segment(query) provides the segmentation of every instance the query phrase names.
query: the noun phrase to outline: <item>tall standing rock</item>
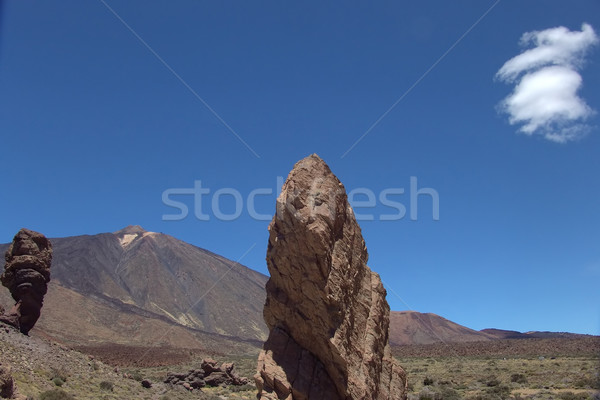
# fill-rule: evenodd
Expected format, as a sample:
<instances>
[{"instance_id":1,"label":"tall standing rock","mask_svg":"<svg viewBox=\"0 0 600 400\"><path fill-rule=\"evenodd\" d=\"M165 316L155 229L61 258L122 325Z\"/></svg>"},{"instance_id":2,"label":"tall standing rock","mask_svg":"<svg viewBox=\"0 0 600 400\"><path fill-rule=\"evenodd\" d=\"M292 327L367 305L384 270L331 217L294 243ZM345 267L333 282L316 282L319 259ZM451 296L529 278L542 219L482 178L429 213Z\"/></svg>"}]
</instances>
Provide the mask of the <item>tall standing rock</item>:
<instances>
[{"instance_id":1,"label":"tall standing rock","mask_svg":"<svg viewBox=\"0 0 600 400\"><path fill-rule=\"evenodd\" d=\"M16 327L24 334L28 334L39 318L43 302L43 298L47 291L47 285L50 280L50 269L52 258L52 247L50 241L42 234L23 228L15 236L5 255L6 262L4 271L0 278L3 285L9 289L13 298L16 302L15 306L5 315L0 315L0 321L7 323Z\"/></svg>"},{"instance_id":2,"label":"tall standing rock","mask_svg":"<svg viewBox=\"0 0 600 400\"><path fill-rule=\"evenodd\" d=\"M259 356L256 380L260 400L281 399L296 400L385 400L406 398L406 374L393 358L388 343L389 307L385 299L386 292L378 275L370 270L366 264L368 256L366 247L343 186L322 159L313 154L297 163L290 173L278 199L276 214L269 227L270 234L267 255L267 262L271 277L267 284L267 297L264 309L264 318L271 332Z\"/></svg>"}]
</instances>

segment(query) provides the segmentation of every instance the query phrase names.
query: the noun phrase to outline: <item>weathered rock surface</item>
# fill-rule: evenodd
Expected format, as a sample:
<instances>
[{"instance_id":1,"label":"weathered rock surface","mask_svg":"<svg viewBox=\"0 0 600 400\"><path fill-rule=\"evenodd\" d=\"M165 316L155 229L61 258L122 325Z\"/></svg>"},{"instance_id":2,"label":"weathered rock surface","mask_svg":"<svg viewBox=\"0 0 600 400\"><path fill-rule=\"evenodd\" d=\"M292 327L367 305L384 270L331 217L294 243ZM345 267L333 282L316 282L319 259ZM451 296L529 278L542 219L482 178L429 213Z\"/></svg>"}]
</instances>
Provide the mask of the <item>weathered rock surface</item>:
<instances>
[{"instance_id":1,"label":"weathered rock surface","mask_svg":"<svg viewBox=\"0 0 600 400\"><path fill-rule=\"evenodd\" d=\"M267 262L271 277L267 284L267 297L264 309L264 318L270 330L269 336L259 356L257 373L255 377L260 399L313 400L385 400L406 398L406 376L404 371L394 360L388 343L389 307L385 299L386 293L378 275L370 270L366 264L368 256L366 247L343 186L325 163L315 154L297 162L289 175L277 202L276 214L269 227L270 234L267 255Z\"/></svg>"},{"instance_id":2,"label":"weathered rock surface","mask_svg":"<svg viewBox=\"0 0 600 400\"><path fill-rule=\"evenodd\" d=\"M240 377L235 370L235 363L224 363L220 365L214 360L210 359L205 359L201 364L201 368L189 370L188 372L178 373L169 372L164 382L173 385L180 385L189 390L198 389L206 386L210 386L214 387L224 385L243 385L248 383L248 379L244 377Z\"/></svg>"},{"instance_id":3,"label":"weathered rock surface","mask_svg":"<svg viewBox=\"0 0 600 400\"><path fill-rule=\"evenodd\" d=\"M42 234L23 228L15 236L5 255L6 262L3 273L0 277L2 284L7 287L16 303L14 307L5 314L0 316L0 320L19 329L24 334L28 334L39 318L43 302L43 298L47 291L47 285L50 280L50 269L52 258L52 248L49 240Z\"/></svg>"}]
</instances>

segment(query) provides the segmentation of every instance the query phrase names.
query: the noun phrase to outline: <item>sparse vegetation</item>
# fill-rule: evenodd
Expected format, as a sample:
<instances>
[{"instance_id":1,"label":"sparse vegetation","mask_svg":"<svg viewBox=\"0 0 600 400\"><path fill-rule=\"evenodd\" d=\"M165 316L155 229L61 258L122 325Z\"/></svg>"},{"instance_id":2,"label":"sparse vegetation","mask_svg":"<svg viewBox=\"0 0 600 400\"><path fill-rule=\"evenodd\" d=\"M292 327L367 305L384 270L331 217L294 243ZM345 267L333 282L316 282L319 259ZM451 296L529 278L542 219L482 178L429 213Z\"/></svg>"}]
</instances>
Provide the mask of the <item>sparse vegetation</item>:
<instances>
[{"instance_id":1,"label":"sparse vegetation","mask_svg":"<svg viewBox=\"0 0 600 400\"><path fill-rule=\"evenodd\" d=\"M132 379L136 381L141 382L144 378L144 377L140 370L136 370L131 373L131 375Z\"/></svg>"},{"instance_id":2,"label":"sparse vegetation","mask_svg":"<svg viewBox=\"0 0 600 400\"><path fill-rule=\"evenodd\" d=\"M580 393L576 394L572 392L568 391L569 392L563 392L558 395L559 399L564 400L585 400L589 399L589 396L585 393Z\"/></svg>"},{"instance_id":3,"label":"sparse vegetation","mask_svg":"<svg viewBox=\"0 0 600 400\"><path fill-rule=\"evenodd\" d=\"M55 377L52 381L55 385L59 387L63 386L64 382L61 378L57 377Z\"/></svg>"},{"instance_id":4,"label":"sparse vegetation","mask_svg":"<svg viewBox=\"0 0 600 400\"><path fill-rule=\"evenodd\" d=\"M256 389L255 386L247 384L246 385L236 386L229 386L229 388L228 388L231 393L235 393L248 391L252 391Z\"/></svg>"},{"instance_id":5,"label":"sparse vegetation","mask_svg":"<svg viewBox=\"0 0 600 400\"><path fill-rule=\"evenodd\" d=\"M50 378L53 382L56 379L60 379L63 383L67 381L68 377L68 373L65 369L61 367L62 368L51 368L50 373ZM61 385L56 385L59 386Z\"/></svg>"},{"instance_id":6,"label":"sparse vegetation","mask_svg":"<svg viewBox=\"0 0 600 400\"><path fill-rule=\"evenodd\" d=\"M113 391L113 388L114 386L112 382L105 381L101 381L99 385L100 389L106 391Z\"/></svg>"},{"instance_id":7,"label":"sparse vegetation","mask_svg":"<svg viewBox=\"0 0 600 400\"><path fill-rule=\"evenodd\" d=\"M53 390L46 391L40 394L40 400L73 400L76 398L74 397L68 393L60 389L55 389Z\"/></svg>"},{"instance_id":8,"label":"sparse vegetation","mask_svg":"<svg viewBox=\"0 0 600 400\"><path fill-rule=\"evenodd\" d=\"M511 375L511 382L521 384L527 384L528 382L528 381L525 375L521 373L516 373Z\"/></svg>"},{"instance_id":9,"label":"sparse vegetation","mask_svg":"<svg viewBox=\"0 0 600 400\"><path fill-rule=\"evenodd\" d=\"M596 399L600 400L600 395L592 385L597 385L598 359L593 357L560 357L560 362L545 363L541 365L537 355L526 358L514 357L510 359L499 357L492 359L488 357L441 357L434 360L415 357L399 359L400 364L408 371L409 400L451 400L458 399L481 400L549 400L554 399L571 400Z\"/></svg>"}]
</instances>

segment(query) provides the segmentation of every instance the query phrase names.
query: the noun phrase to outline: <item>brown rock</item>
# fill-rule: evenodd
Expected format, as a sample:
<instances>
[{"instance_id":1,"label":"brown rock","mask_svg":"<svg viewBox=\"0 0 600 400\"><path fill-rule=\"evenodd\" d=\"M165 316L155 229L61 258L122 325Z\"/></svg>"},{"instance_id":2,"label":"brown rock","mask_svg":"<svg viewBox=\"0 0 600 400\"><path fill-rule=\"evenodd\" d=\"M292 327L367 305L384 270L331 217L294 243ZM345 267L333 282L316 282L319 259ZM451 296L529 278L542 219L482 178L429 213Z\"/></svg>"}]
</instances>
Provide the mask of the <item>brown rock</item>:
<instances>
[{"instance_id":1,"label":"brown rock","mask_svg":"<svg viewBox=\"0 0 600 400\"><path fill-rule=\"evenodd\" d=\"M219 367L218 366L216 361L210 358L206 359L204 359L201 364L201 367L205 374L209 374L213 372L219 372L221 371Z\"/></svg>"},{"instance_id":2,"label":"brown rock","mask_svg":"<svg viewBox=\"0 0 600 400\"><path fill-rule=\"evenodd\" d=\"M269 227L270 234L267 255L267 262L271 277L267 284L267 297L264 309L264 318L271 332L258 359L258 372L255 377L260 399L313 400L386 400L406 398L406 375L392 357L388 341L389 307L385 299L386 293L378 275L370 270L366 264L368 257L366 246L342 184L318 156L312 155L297 163L289 175L277 202L276 214Z\"/></svg>"},{"instance_id":3,"label":"brown rock","mask_svg":"<svg viewBox=\"0 0 600 400\"><path fill-rule=\"evenodd\" d=\"M12 378L10 367L6 366L0 364L0 398L11 398L14 393L14 387L13 376Z\"/></svg>"},{"instance_id":4,"label":"brown rock","mask_svg":"<svg viewBox=\"0 0 600 400\"><path fill-rule=\"evenodd\" d=\"M224 372L220 371L218 372L214 372L204 378L204 381L206 385L214 387L222 385L227 383L230 379L228 375Z\"/></svg>"},{"instance_id":5,"label":"brown rock","mask_svg":"<svg viewBox=\"0 0 600 400\"><path fill-rule=\"evenodd\" d=\"M220 367L215 360L209 358L202 361L201 365L201 369L192 369L185 373L178 373L168 372L164 383L175 385L190 386L191 388L198 389L207 386L234 385L238 386L248 384L248 379L244 377L240 377L236 372L234 363L223 363Z\"/></svg>"},{"instance_id":6,"label":"brown rock","mask_svg":"<svg viewBox=\"0 0 600 400\"><path fill-rule=\"evenodd\" d=\"M2 284L9 289L16 304L7 314L0 316L0 321L7 323L18 328L22 333L27 334L33 327L39 318L43 302L43 298L47 291L47 285L50 280L50 269L52 257L52 248L48 239L42 234L23 228L15 236L5 255L6 262L3 273L0 277Z\"/></svg>"}]
</instances>

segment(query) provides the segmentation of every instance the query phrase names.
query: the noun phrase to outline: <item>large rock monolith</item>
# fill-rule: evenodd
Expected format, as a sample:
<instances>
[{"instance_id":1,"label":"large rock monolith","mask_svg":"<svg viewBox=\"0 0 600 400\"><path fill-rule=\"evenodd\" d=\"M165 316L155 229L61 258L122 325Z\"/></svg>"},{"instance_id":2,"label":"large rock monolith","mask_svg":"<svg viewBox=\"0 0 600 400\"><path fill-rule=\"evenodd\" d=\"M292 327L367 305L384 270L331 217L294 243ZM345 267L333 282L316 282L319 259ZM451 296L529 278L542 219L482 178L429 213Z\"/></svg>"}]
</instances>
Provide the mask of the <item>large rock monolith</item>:
<instances>
[{"instance_id":1,"label":"large rock monolith","mask_svg":"<svg viewBox=\"0 0 600 400\"><path fill-rule=\"evenodd\" d=\"M271 276L267 284L267 297L264 309L264 318L271 332L259 356L257 373L255 379L261 400L281 399L292 400L384 400L406 399L406 376L404 370L393 359L388 341L389 307L385 298L386 292L378 275L370 270L366 264L368 256L366 247L343 186L322 159L313 154L297 163L289 175L277 200L276 214L269 227L270 234L266 261Z\"/></svg>"},{"instance_id":2,"label":"large rock monolith","mask_svg":"<svg viewBox=\"0 0 600 400\"><path fill-rule=\"evenodd\" d=\"M47 285L50 280L50 269L52 258L52 247L50 242L43 234L23 228L15 236L5 255L6 262L3 273L0 277L2 284L9 289L12 296L16 303L13 308L5 314L0 316L0 321L16 327L24 334L28 334L37 321L40 315L44 297L47 291Z\"/></svg>"}]
</instances>

